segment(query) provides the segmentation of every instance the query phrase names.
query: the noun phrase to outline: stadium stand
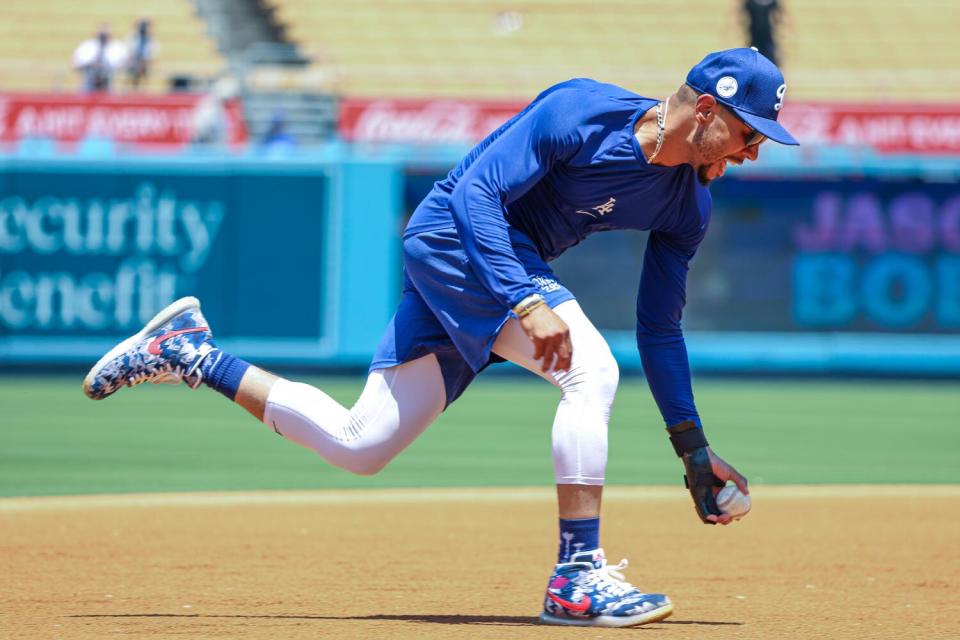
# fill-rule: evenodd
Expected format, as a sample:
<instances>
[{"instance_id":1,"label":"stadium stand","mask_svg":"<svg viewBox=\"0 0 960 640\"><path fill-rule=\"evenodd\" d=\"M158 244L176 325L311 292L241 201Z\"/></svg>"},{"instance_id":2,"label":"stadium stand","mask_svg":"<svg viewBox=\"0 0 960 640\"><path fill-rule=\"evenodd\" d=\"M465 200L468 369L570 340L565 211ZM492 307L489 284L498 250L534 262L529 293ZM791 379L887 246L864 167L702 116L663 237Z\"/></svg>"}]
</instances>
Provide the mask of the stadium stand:
<instances>
[{"instance_id":1,"label":"stadium stand","mask_svg":"<svg viewBox=\"0 0 960 640\"><path fill-rule=\"evenodd\" d=\"M54 91L75 90L80 87L80 76L71 69L71 58L76 45L92 36L101 23L109 24L115 39L126 40L132 32L135 21L143 17L151 18L154 35L159 46L158 56L143 90L149 92L166 91L170 76L190 76L207 79L225 68L225 59L217 52L214 41L206 35L204 22L195 15L193 4L188 0L140 0L133 2L118 0L86 0L82 3L71 0L6 0L0 3L0 91ZM126 89L125 77L120 77L116 87L121 91Z\"/></svg>"},{"instance_id":2,"label":"stadium stand","mask_svg":"<svg viewBox=\"0 0 960 640\"><path fill-rule=\"evenodd\" d=\"M960 94L960 48L935 44L951 42L956 28L955 20L956 4L948 0L919 0L907 3L889 0L866 3L837 3L826 0L803 0L789 3L793 25L785 37L786 52L794 94L810 99L875 100L958 100Z\"/></svg>"},{"instance_id":3,"label":"stadium stand","mask_svg":"<svg viewBox=\"0 0 960 640\"><path fill-rule=\"evenodd\" d=\"M305 84L337 77L340 90L347 95L502 97L530 96L552 82L575 76L589 75L661 96L673 90L683 74L704 52L741 44L743 37L736 10L738 3L727 0L690 0L686 2L615 0L525 0L519 3L482 0L385 0L375 3L347 3L337 0L264 0L272 5L290 37L315 64L301 75ZM793 98L838 100L879 99L939 100L956 99L960 82L960 48L931 44L953 41L952 0L877 0L868 4L804 0L787 3L789 21L781 40ZM292 80L273 81L277 84L296 85Z\"/></svg>"},{"instance_id":4,"label":"stadium stand","mask_svg":"<svg viewBox=\"0 0 960 640\"><path fill-rule=\"evenodd\" d=\"M552 83L576 76L591 76L656 96L671 93L685 73L705 52L743 43L737 0L593 0L525 0L520 3L497 0L382 0L353 3L329 0L111 0L5 0L0 3L0 91L77 91L81 76L70 68L73 49L106 22L117 39L126 40L136 20L149 16L160 51L144 91L165 93L173 76L207 79L227 69L241 81L248 127L256 140L280 111L286 115L297 138L308 144L329 138L336 122L336 96L505 98L527 99ZM960 96L960 48L930 44L952 41L951 0L916 0L907 6L898 0L874 0L866 12L859 3L837 3L826 0L796 0L787 3L788 20L780 39L792 99L836 101L956 101ZM121 92L128 89L125 76L114 85Z\"/></svg>"},{"instance_id":5,"label":"stadium stand","mask_svg":"<svg viewBox=\"0 0 960 640\"><path fill-rule=\"evenodd\" d=\"M681 10L670 0L595 0L526 0L519 4L500 0L381 0L375 3L326 0L257 0L301 54L312 60L310 65L258 65L248 68L248 81L255 90L333 92L351 95L501 97L528 97L552 82L586 74L658 95L671 91L685 70L706 51L739 44L743 38L734 0L689 0ZM930 44L952 41L952 0L918 0L905 5L897 0L875 0L866 12L859 3L806 0L787 3L789 21L780 38L792 96L808 99L956 99L960 82L960 48ZM136 18L151 17L160 53L146 90L163 91L171 75L210 77L228 65L209 32L218 28L208 0L144 0L136 3L119 0L10 0L0 3L0 90L71 90L79 87L79 76L69 68L72 50L104 21L111 24L115 37L125 40ZM220 47L236 62L237 53L220 41ZM219 3L229 11L238 12L242 4Z\"/></svg>"}]
</instances>

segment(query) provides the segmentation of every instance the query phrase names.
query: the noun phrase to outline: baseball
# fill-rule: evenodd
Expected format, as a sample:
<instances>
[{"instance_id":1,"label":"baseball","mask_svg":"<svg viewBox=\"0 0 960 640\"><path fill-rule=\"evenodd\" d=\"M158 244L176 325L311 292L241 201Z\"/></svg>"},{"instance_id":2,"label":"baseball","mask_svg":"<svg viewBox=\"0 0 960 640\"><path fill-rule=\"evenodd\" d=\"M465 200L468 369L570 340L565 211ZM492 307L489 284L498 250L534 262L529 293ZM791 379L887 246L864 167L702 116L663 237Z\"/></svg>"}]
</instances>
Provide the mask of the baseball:
<instances>
[{"instance_id":1,"label":"baseball","mask_svg":"<svg viewBox=\"0 0 960 640\"><path fill-rule=\"evenodd\" d=\"M721 511L732 516L734 520L739 520L749 512L751 508L751 500L750 496L742 494L735 484L729 484L720 490L716 497L717 504Z\"/></svg>"}]
</instances>

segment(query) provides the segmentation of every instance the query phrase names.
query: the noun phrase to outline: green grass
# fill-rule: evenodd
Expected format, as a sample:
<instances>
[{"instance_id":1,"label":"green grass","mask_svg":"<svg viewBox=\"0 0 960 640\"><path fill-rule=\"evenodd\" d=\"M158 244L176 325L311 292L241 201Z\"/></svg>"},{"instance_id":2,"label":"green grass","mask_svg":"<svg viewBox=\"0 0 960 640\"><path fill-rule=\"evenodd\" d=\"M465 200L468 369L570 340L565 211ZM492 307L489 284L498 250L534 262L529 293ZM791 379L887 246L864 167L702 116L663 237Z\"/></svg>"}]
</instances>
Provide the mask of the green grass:
<instances>
[{"instance_id":1,"label":"green grass","mask_svg":"<svg viewBox=\"0 0 960 640\"><path fill-rule=\"evenodd\" d=\"M0 496L136 492L362 487L551 485L550 427L558 393L537 379L497 377L480 380L417 441L380 475L360 478L330 467L313 453L289 443L212 391L163 386L125 390L104 402L91 402L82 395L78 378L0 377ZM877 382L705 381L697 385L699 406L712 446L756 483L955 483L960 449L960 394L955 383ZM609 484L666 484L680 481L681 469L663 432L661 421L643 380L627 379L621 384L610 428ZM352 403L363 384L360 379L310 379L342 402Z\"/></svg>"}]
</instances>

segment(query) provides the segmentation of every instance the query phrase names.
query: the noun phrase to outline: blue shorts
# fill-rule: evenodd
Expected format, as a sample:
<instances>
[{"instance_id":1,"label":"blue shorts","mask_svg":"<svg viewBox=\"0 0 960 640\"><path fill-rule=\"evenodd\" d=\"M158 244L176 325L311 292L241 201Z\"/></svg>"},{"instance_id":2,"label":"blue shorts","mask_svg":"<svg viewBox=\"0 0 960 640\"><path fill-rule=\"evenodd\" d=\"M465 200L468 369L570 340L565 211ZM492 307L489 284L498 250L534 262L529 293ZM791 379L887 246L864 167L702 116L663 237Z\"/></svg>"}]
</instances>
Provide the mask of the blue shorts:
<instances>
[{"instance_id":1,"label":"blue shorts","mask_svg":"<svg viewBox=\"0 0 960 640\"><path fill-rule=\"evenodd\" d=\"M445 382L447 406L460 396L477 374L492 362L501 360L490 352L501 328L513 314L494 299L469 267L468 260L454 227L418 234L404 239L404 284L399 306L376 350L370 370L387 368L434 353L439 361ZM512 229L511 238L517 256L549 305L553 307L575 298L556 278L549 266L540 258L530 238Z\"/></svg>"}]
</instances>

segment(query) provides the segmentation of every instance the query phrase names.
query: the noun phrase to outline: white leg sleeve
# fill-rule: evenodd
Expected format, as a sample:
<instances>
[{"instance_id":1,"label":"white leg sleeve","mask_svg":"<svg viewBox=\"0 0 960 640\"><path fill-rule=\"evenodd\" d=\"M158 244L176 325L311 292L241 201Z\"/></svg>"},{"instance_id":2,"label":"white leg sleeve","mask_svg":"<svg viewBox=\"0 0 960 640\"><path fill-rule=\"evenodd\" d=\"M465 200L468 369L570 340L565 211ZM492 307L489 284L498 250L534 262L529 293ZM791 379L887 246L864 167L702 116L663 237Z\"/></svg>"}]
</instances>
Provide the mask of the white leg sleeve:
<instances>
[{"instance_id":1,"label":"white leg sleeve","mask_svg":"<svg viewBox=\"0 0 960 640\"><path fill-rule=\"evenodd\" d=\"M264 422L282 436L316 452L331 464L357 474L367 475L376 473L420 435L441 413L445 404L445 388L440 368L435 356L431 354L419 359L386 369L371 372L361 396L352 409L348 410L315 387L281 379L272 388L267 400Z\"/></svg>"},{"instance_id":2,"label":"white leg sleeve","mask_svg":"<svg viewBox=\"0 0 960 640\"><path fill-rule=\"evenodd\" d=\"M619 379L619 369L606 342L586 316L574 299L559 305L553 310L569 325L573 350L572 364L568 372L557 374L543 374L540 370L541 363L533 358L534 348L532 342L523 331L518 320L512 319L504 326L493 348L498 355L539 375L560 388L562 393L552 430L553 455L556 484L603 485L607 455L607 426Z\"/></svg>"}]
</instances>

